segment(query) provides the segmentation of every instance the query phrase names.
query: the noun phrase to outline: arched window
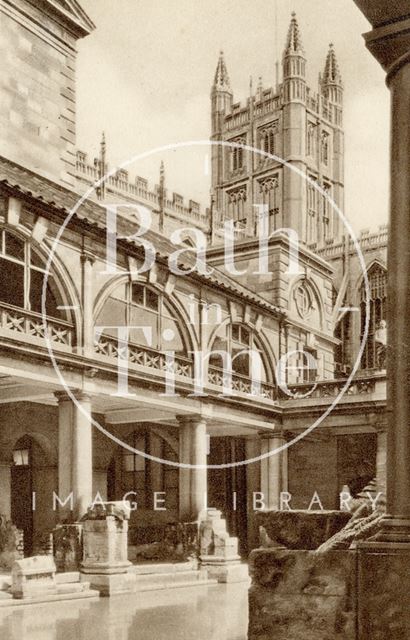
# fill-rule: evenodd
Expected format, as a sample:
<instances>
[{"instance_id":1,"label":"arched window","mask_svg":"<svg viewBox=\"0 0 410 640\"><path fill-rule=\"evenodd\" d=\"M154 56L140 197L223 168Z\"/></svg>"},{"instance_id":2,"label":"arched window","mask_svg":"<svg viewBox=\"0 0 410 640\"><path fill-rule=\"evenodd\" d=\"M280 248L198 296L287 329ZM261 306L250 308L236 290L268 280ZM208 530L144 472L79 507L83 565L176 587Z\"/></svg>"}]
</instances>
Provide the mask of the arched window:
<instances>
[{"instance_id":1,"label":"arched window","mask_svg":"<svg viewBox=\"0 0 410 640\"><path fill-rule=\"evenodd\" d=\"M309 123L307 129L307 155L314 157L316 156L316 125L313 123Z\"/></svg>"},{"instance_id":2,"label":"arched window","mask_svg":"<svg viewBox=\"0 0 410 640\"><path fill-rule=\"evenodd\" d=\"M267 362L259 341L250 327L242 324L233 324L221 326L216 335L211 351L223 351L230 355L232 359L232 372L249 378L253 375L255 379L261 382L267 382ZM224 361L222 356L216 354L211 356L210 361L210 365L222 369L224 368Z\"/></svg>"},{"instance_id":3,"label":"arched window","mask_svg":"<svg viewBox=\"0 0 410 640\"><path fill-rule=\"evenodd\" d=\"M368 273L369 286L370 290L370 305L369 330L368 339L362 357L362 368L367 369L372 369L377 367L377 353L375 337L376 331L381 321L386 319L386 308L387 274L385 269L380 264L375 264L370 269ZM366 289L363 281L361 288L361 341L363 339L366 323Z\"/></svg>"},{"instance_id":4,"label":"arched window","mask_svg":"<svg viewBox=\"0 0 410 640\"><path fill-rule=\"evenodd\" d=\"M276 155L278 151L278 121L266 126L259 130L259 145L260 149L266 153L273 155ZM266 158L264 156L260 156L260 161L264 162Z\"/></svg>"},{"instance_id":5,"label":"arched window","mask_svg":"<svg viewBox=\"0 0 410 640\"><path fill-rule=\"evenodd\" d=\"M240 145L245 145L247 140L243 137L238 137L230 141L233 145L230 150L231 158L231 171L235 172L241 170L244 166L244 150Z\"/></svg>"},{"instance_id":6,"label":"arched window","mask_svg":"<svg viewBox=\"0 0 410 640\"><path fill-rule=\"evenodd\" d=\"M328 165L329 161L329 134L326 132L322 132L321 141L321 158L322 162L326 165Z\"/></svg>"},{"instance_id":7,"label":"arched window","mask_svg":"<svg viewBox=\"0 0 410 640\"><path fill-rule=\"evenodd\" d=\"M42 310L42 293L44 277L46 270L46 262L32 246L29 241L23 239L3 228L0 232L0 302L40 314ZM66 315L62 308L64 303L59 289L52 273L50 272L47 283L46 306L47 315L55 318L66 319Z\"/></svg>"},{"instance_id":8,"label":"arched window","mask_svg":"<svg viewBox=\"0 0 410 640\"><path fill-rule=\"evenodd\" d=\"M117 286L105 302L98 316L96 326L107 327L103 333L117 338L117 331L114 327L129 326L129 343L161 351L173 351L178 354L187 354L186 342L180 328L181 322L166 301L164 295L148 286L132 282L126 282ZM132 327L144 327L139 329L132 329Z\"/></svg>"}]
</instances>

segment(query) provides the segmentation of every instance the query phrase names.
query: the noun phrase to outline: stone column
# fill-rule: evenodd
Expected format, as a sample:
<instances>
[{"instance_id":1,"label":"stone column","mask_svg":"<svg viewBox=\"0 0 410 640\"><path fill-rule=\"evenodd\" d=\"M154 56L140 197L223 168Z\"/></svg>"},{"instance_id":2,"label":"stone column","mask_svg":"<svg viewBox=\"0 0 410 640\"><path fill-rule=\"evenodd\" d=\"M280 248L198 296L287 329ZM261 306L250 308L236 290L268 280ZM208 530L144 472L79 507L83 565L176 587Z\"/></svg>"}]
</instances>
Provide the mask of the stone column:
<instances>
[{"instance_id":1,"label":"stone column","mask_svg":"<svg viewBox=\"0 0 410 640\"><path fill-rule=\"evenodd\" d=\"M282 451L261 459L261 492L263 495L263 500L267 510L278 510L280 507L280 497L281 493L287 491L288 485L288 478L287 449ZM274 451L281 447L287 442L283 432L263 432L261 435L261 455Z\"/></svg>"},{"instance_id":2,"label":"stone column","mask_svg":"<svg viewBox=\"0 0 410 640\"><path fill-rule=\"evenodd\" d=\"M387 72L387 83L391 92L391 204L388 253L387 376L387 514L382 522L382 531L369 541L359 544L357 636L359 640L372 640L376 638L410 638L410 576L408 570L410 559L410 307L410 167L409 160L410 138L410 26L408 0L397 0L393 3L382 0L354 0L375 28L365 36L368 48Z\"/></svg>"},{"instance_id":3,"label":"stone column","mask_svg":"<svg viewBox=\"0 0 410 640\"><path fill-rule=\"evenodd\" d=\"M82 347L84 355L90 355L94 353L94 332L93 309L93 266L95 259L93 255L88 252L83 252L81 257L82 269L82 315L83 319L82 330Z\"/></svg>"},{"instance_id":4,"label":"stone column","mask_svg":"<svg viewBox=\"0 0 410 640\"><path fill-rule=\"evenodd\" d=\"M365 36L368 48L387 72L387 83L391 93L391 203L388 252L388 303L387 326L388 331L387 382L388 425L387 432L387 514L379 540L410 543L410 321L410 167L409 160L410 138L410 30L409 21L399 19L408 16L409 9L407 0L398 0L393 8L387 3L377 2L372 14L368 3L357 0L359 6L377 28Z\"/></svg>"},{"instance_id":5,"label":"stone column","mask_svg":"<svg viewBox=\"0 0 410 640\"><path fill-rule=\"evenodd\" d=\"M92 436L91 413L91 398L83 393L74 393L75 402L64 392L58 392L56 395L59 405L58 448L58 470L59 480L58 487L60 503L65 502L72 492L73 517L78 520L85 514L92 501ZM60 519L70 518L71 503L69 499L65 506L59 506Z\"/></svg>"},{"instance_id":6,"label":"stone column","mask_svg":"<svg viewBox=\"0 0 410 640\"><path fill-rule=\"evenodd\" d=\"M386 425L379 425L375 428L377 429L377 444L376 467L376 478L378 491L382 491L385 495L386 489L386 471L387 449L387 429Z\"/></svg>"},{"instance_id":7,"label":"stone column","mask_svg":"<svg viewBox=\"0 0 410 640\"><path fill-rule=\"evenodd\" d=\"M180 519L183 521L191 521L196 520L200 512L206 507L207 479L207 451L206 422L200 416L179 416L178 419L180 426L180 462L193 465L201 465L201 468L180 468L179 472L180 476L179 489Z\"/></svg>"}]
</instances>

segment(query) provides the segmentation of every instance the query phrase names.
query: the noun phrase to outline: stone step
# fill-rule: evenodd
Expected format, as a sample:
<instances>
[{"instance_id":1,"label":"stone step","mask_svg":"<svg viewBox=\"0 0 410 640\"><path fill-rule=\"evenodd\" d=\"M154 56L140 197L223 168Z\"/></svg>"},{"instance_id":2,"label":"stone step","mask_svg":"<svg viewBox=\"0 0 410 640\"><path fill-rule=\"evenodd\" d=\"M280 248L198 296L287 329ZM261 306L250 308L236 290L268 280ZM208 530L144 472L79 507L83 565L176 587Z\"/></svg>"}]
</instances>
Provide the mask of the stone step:
<instances>
[{"instance_id":1,"label":"stone step","mask_svg":"<svg viewBox=\"0 0 410 640\"><path fill-rule=\"evenodd\" d=\"M145 574L137 575L136 588L137 591L144 591L161 589L180 588L184 587L201 586L212 584L216 584L217 580L209 580L206 571L195 571L191 570L171 573L155 574Z\"/></svg>"},{"instance_id":2,"label":"stone step","mask_svg":"<svg viewBox=\"0 0 410 640\"><path fill-rule=\"evenodd\" d=\"M56 574L56 580L57 584L77 583L80 582L80 572L78 571L71 571L73 572L57 573Z\"/></svg>"},{"instance_id":3,"label":"stone step","mask_svg":"<svg viewBox=\"0 0 410 640\"><path fill-rule=\"evenodd\" d=\"M40 595L32 598L14 599L10 594L8 598L0 597L0 608L5 607L15 607L47 603L56 602L62 602L71 600L94 599L99 599L100 596L98 591L89 589L88 590L79 592L63 593ZM2 594L3 596L8 594Z\"/></svg>"},{"instance_id":4,"label":"stone step","mask_svg":"<svg viewBox=\"0 0 410 640\"><path fill-rule=\"evenodd\" d=\"M170 574L196 570L196 567L190 562L182 562L180 563L158 563L136 564L129 568L129 572L132 572L138 575L143 575L150 574L148 575L159 574Z\"/></svg>"},{"instance_id":5,"label":"stone step","mask_svg":"<svg viewBox=\"0 0 410 640\"><path fill-rule=\"evenodd\" d=\"M88 591L90 587L90 582L73 582L69 583L58 584L57 587L58 594L67 594L82 593Z\"/></svg>"}]
</instances>

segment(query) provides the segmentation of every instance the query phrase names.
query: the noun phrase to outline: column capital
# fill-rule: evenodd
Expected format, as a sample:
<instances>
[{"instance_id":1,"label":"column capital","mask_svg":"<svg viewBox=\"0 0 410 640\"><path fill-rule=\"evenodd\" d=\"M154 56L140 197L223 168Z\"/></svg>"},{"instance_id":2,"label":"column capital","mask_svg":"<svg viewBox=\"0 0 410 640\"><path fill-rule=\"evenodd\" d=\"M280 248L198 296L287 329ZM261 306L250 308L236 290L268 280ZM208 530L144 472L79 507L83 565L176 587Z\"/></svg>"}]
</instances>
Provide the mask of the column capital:
<instances>
[{"instance_id":1,"label":"column capital","mask_svg":"<svg viewBox=\"0 0 410 640\"><path fill-rule=\"evenodd\" d=\"M61 390L54 392L54 395L57 400L59 404L63 402L73 402L73 399L82 402L91 402L92 398L90 394L80 390L70 390L71 394L70 396L66 391Z\"/></svg>"},{"instance_id":2,"label":"column capital","mask_svg":"<svg viewBox=\"0 0 410 640\"><path fill-rule=\"evenodd\" d=\"M269 430L264 430L258 431L258 435L261 440L269 440L275 438L280 438L284 440L286 440L286 436L284 431L281 427L280 429L274 430L273 431Z\"/></svg>"},{"instance_id":3,"label":"column capital","mask_svg":"<svg viewBox=\"0 0 410 640\"><path fill-rule=\"evenodd\" d=\"M367 48L387 73L387 79L388 85L394 75L402 66L410 61L410 22L408 6L408 0L397 0L393 3L387 3L383 0L373 0L370 4L369 0L354 0L373 26L373 30L364 35Z\"/></svg>"},{"instance_id":4,"label":"column capital","mask_svg":"<svg viewBox=\"0 0 410 640\"><path fill-rule=\"evenodd\" d=\"M206 421L205 417L204 417L199 414L180 414L175 416L179 424L184 425L194 425L200 423L206 423Z\"/></svg>"}]
</instances>

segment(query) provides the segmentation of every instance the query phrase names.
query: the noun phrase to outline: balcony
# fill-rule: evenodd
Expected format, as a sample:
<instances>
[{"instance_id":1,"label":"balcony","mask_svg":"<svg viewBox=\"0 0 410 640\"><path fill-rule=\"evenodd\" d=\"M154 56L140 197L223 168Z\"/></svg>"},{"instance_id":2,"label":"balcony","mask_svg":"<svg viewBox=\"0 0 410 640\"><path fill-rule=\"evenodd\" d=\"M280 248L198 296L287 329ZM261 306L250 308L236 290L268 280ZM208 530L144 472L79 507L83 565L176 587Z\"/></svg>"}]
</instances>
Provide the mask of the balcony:
<instances>
[{"instance_id":1,"label":"balcony","mask_svg":"<svg viewBox=\"0 0 410 640\"><path fill-rule=\"evenodd\" d=\"M280 396L281 403L283 403L284 408L290 407L317 406L327 406L337 399L345 387L348 382L348 378L334 380L313 382L302 384L288 385L290 396L281 391ZM357 402L372 401L385 403L386 397L386 371L375 371L371 373L368 372L366 376L357 377L350 382L348 388L340 399L340 403L352 403Z\"/></svg>"},{"instance_id":2,"label":"balcony","mask_svg":"<svg viewBox=\"0 0 410 640\"><path fill-rule=\"evenodd\" d=\"M63 320L59 320L47 317L45 324L41 314L29 311L0 302L0 336L6 337L43 346L46 337L50 339L53 344L53 347L62 348L67 351L71 349L74 343L74 328L72 324Z\"/></svg>"}]
</instances>

